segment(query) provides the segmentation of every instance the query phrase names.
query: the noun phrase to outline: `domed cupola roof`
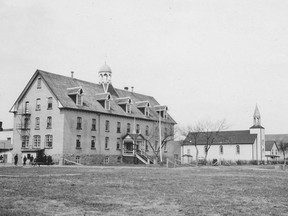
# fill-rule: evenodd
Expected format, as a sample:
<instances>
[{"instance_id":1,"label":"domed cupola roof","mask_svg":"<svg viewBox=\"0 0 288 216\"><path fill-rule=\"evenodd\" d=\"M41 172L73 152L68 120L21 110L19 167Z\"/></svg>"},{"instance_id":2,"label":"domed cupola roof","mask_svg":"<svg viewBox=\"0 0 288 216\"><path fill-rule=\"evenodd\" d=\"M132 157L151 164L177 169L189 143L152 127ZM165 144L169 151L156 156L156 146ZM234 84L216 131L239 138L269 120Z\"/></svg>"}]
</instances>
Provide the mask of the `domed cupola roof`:
<instances>
[{"instance_id":1,"label":"domed cupola roof","mask_svg":"<svg viewBox=\"0 0 288 216\"><path fill-rule=\"evenodd\" d=\"M98 73L112 73L112 71L110 67L106 64L106 61L105 63L100 69Z\"/></svg>"}]
</instances>

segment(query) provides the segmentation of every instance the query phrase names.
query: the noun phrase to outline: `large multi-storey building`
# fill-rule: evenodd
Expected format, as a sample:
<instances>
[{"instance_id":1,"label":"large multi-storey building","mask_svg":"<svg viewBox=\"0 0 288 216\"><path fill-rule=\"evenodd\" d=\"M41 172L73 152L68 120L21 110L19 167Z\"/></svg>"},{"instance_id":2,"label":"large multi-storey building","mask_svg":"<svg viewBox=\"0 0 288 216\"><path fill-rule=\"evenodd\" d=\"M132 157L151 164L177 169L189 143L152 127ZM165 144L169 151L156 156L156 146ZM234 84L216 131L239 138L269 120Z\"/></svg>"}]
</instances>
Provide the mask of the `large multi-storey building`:
<instances>
[{"instance_id":1,"label":"large multi-storey building","mask_svg":"<svg viewBox=\"0 0 288 216\"><path fill-rule=\"evenodd\" d=\"M86 82L73 77L73 73L68 77L38 70L34 74L16 101L10 111L14 113L14 154L17 154L36 157L37 153L44 151L45 155L51 155L54 162L62 163L65 159L85 164L122 163L122 162L133 163L137 162L150 163L160 145L173 138L175 122L167 112L167 106L161 105L151 96L143 95L127 89L120 89L114 88L111 82L112 71L106 63L99 71L99 83ZM167 146L163 145L163 150Z\"/></svg>"}]
</instances>

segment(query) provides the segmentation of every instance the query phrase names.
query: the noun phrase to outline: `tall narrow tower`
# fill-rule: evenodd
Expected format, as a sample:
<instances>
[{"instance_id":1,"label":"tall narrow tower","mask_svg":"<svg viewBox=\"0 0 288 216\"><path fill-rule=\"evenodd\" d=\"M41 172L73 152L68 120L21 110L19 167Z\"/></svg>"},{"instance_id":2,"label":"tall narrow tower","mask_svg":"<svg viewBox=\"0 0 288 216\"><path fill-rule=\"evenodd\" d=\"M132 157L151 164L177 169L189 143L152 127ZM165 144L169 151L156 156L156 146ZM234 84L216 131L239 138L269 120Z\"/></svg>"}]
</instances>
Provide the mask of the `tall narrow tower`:
<instances>
[{"instance_id":1,"label":"tall narrow tower","mask_svg":"<svg viewBox=\"0 0 288 216\"><path fill-rule=\"evenodd\" d=\"M250 127L250 134L256 134L257 136L256 141L253 145L253 160L261 161L265 160L265 129L261 124L261 116L257 105L256 105L253 117L253 125L254 126Z\"/></svg>"},{"instance_id":2,"label":"tall narrow tower","mask_svg":"<svg viewBox=\"0 0 288 216\"><path fill-rule=\"evenodd\" d=\"M111 68L106 64L106 61L105 63L100 69L98 73L99 75L99 83L102 84L103 88L105 93L107 93L109 85L110 83L111 85L112 72Z\"/></svg>"}]
</instances>

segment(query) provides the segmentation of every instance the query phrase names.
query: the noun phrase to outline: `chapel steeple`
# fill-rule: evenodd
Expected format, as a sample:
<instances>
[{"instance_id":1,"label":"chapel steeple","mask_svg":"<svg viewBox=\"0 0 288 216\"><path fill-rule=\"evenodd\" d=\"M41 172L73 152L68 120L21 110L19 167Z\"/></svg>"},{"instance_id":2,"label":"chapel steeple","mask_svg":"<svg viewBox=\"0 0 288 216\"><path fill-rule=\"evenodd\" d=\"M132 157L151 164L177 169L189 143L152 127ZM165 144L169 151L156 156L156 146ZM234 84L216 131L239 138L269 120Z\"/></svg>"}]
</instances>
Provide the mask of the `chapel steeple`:
<instances>
[{"instance_id":1,"label":"chapel steeple","mask_svg":"<svg viewBox=\"0 0 288 216\"><path fill-rule=\"evenodd\" d=\"M261 126L261 116L257 105L256 105L253 117L253 126Z\"/></svg>"}]
</instances>

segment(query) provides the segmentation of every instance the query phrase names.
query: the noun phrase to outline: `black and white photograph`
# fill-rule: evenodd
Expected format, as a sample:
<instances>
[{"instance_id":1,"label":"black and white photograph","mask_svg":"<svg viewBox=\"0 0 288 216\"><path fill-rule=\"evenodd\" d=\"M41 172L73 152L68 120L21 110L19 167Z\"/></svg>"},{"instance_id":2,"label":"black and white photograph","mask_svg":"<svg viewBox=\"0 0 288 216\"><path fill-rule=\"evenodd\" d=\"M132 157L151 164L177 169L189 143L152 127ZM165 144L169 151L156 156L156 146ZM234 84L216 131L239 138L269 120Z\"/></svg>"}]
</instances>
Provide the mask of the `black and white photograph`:
<instances>
[{"instance_id":1,"label":"black and white photograph","mask_svg":"<svg viewBox=\"0 0 288 216\"><path fill-rule=\"evenodd\" d=\"M288 125L288 1L280 0L111 0L0 0L0 215L6 216L38 215L49 216L92 215L123 216L211 216L288 215Z\"/></svg>"}]
</instances>

